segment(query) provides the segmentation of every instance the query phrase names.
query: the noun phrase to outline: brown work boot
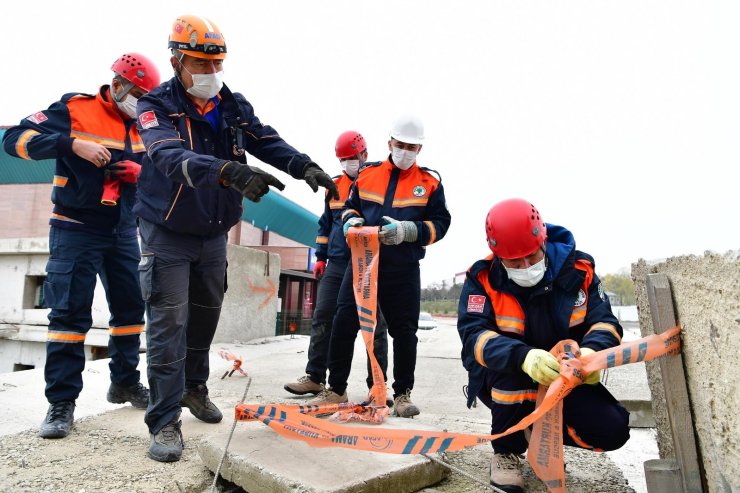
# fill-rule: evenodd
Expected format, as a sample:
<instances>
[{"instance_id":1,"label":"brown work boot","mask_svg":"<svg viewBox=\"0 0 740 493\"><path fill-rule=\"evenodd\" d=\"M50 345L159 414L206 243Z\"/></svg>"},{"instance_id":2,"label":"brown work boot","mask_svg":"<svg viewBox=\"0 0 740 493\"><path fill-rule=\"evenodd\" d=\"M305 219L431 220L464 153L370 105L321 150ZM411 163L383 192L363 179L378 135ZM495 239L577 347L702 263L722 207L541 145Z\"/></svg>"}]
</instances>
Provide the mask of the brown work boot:
<instances>
[{"instance_id":1,"label":"brown work boot","mask_svg":"<svg viewBox=\"0 0 740 493\"><path fill-rule=\"evenodd\" d=\"M414 416L420 414L419 408L411 401L410 396L410 391L398 396L394 400L394 408L396 416L409 418Z\"/></svg>"},{"instance_id":2,"label":"brown work boot","mask_svg":"<svg viewBox=\"0 0 740 493\"><path fill-rule=\"evenodd\" d=\"M292 394L299 395L311 394L316 395L324 389L324 384L314 382L309 375L305 375L292 382L288 383L284 385L284 389Z\"/></svg>"},{"instance_id":3,"label":"brown work boot","mask_svg":"<svg viewBox=\"0 0 740 493\"><path fill-rule=\"evenodd\" d=\"M490 483L494 486L508 493L523 493L524 481L521 469L523 456L511 453L507 454L499 453L494 453L491 461L490 476Z\"/></svg>"},{"instance_id":4,"label":"brown work boot","mask_svg":"<svg viewBox=\"0 0 740 493\"><path fill-rule=\"evenodd\" d=\"M313 398L307 402L307 405L319 405L336 404L348 402L348 397L346 391L341 395L333 391L329 388L324 388Z\"/></svg>"}]
</instances>

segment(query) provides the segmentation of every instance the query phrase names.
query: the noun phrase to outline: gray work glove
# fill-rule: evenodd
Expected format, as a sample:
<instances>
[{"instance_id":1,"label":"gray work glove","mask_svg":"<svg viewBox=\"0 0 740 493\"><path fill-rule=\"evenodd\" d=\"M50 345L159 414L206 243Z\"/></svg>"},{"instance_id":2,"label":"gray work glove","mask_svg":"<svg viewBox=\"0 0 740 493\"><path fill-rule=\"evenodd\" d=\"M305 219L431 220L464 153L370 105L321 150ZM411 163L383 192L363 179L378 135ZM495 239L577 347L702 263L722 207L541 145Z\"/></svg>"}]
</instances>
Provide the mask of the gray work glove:
<instances>
[{"instance_id":1,"label":"gray work glove","mask_svg":"<svg viewBox=\"0 0 740 493\"><path fill-rule=\"evenodd\" d=\"M408 242L415 242L418 237L418 229L415 223L411 221L399 221L388 216L384 216L381 218L389 224L382 226L378 234L379 241L386 245L398 245L405 241Z\"/></svg>"},{"instance_id":2,"label":"gray work glove","mask_svg":"<svg viewBox=\"0 0 740 493\"><path fill-rule=\"evenodd\" d=\"M327 189L332 197L336 200L340 199L338 188L330 176L326 173L315 163L312 161L308 163L304 169L304 174L303 178L315 193L318 191L318 187L321 186Z\"/></svg>"},{"instance_id":3,"label":"gray work glove","mask_svg":"<svg viewBox=\"0 0 740 493\"><path fill-rule=\"evenodd\" d=\"M344 223L343 228L343 233L346 238L348 231L350 227L360 227L364 225L365 219L360 217L354 217L349 219Z\"/></svg>"},{"instance_id":4,"label":"gray work glove","mask_svg":"<svg viewBox=\"0 0 740 493\"><path fill-rule=\"evenodd\" d=\"M237 191L248 199L254 202L259 202L260 198L269 191L269 186L273 186L282 191L286 186L276 178L268 173L256 167L234 161L229 161L222 167L220 177L224 184Z\"/></svg>"}]
</instances>

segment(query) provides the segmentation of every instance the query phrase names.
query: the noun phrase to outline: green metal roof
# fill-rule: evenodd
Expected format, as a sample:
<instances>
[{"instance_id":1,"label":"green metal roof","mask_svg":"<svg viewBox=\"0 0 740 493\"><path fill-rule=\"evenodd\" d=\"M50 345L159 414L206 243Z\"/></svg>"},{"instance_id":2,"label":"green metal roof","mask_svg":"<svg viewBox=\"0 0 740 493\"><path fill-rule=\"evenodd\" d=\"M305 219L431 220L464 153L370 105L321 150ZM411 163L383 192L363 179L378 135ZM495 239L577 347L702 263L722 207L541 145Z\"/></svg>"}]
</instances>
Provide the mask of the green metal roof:
<instances>
[{"instance_id":1,"label":"green metal roof","mask_svg":"<svg viewBox=\"0 0 740 493\"><path fill-rule=\"evenodd\" d=\"M276 192L272 191L264 196L259 203L254 203L247 200L243 201L244 209L242 220L247 222L262 230L274 232L307 246L314 247L319 217ZM54 172L54 160L28 161L9 155L0 147L0 185L9 184L51 183ZM6 130L0 128L0 142Z\"/></svg>"}]
</instances>

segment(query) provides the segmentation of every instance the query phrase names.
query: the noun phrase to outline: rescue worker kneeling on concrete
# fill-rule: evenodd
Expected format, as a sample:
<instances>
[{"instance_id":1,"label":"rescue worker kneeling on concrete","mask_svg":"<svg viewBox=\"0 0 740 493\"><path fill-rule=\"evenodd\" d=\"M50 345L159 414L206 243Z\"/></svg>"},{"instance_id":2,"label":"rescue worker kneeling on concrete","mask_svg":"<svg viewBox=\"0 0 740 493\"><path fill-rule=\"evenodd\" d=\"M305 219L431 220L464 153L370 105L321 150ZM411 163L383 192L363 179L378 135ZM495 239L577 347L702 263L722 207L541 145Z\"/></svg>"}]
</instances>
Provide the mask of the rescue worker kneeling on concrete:
<instances>
[{"instance_id":1,"label":"rescue worker kneeling on concrete","mask_svg":"<svg viewBox=\"0 0 740 493\"><path fill-rule=\"evenodd\" d=\"M594 258L576 249L573 234L563 227L545 223L534 205L523 199L509 199L492 206L486 220L487 241L493 255L478 261L468 270L458 309L458 330L463 344L462 361L469 374L468 407L477 398L492 410L492 434L501 433L533 411L539 384L549 385L559 377L559 362L548 351L561 340L573 339L580 345L582 355L619 345L622 338L622 328L613 314L602 284L594 271ZM628 413L600 382L600 371L587 376L585 384L575 388L563 401L563 444L597 451L619 449L629 438ZM521 455L528 449L528 433L521 431L493 441L490 483L508 492L522 492L524 484L520 466Z\"/></svg>"},{"instance_id":2,"label":"rescue worker kneeling on concrete","mask_svg":"<svg viewBox=\"0 0 740 493\"><path fill-rule=\"evenodd\" d=\"M137 366L139 362L140 336L144 326L144 306L138 280L139 247L132 209L144 146L135 126L137 99L159 85L159 71L150 60L139 54L128 52L115 61L111 68L115 75L110 85L101 86L97 95L70 93L47 109L33 114L4 134L5 152L29 160L56 159L52 196L54 207L50 222L49 244L50 254L46 269L47 276L43 286L45 306L50 308L44 373L46 382L45 394L50 404L39 433L42 438L61 438L67 436L73 424L75 401L83 387L82 374L85 364L85 337L92 324L92 305L97 275L103 283L111 315L109 323L110 385L106 400L115 403L131 402L135 408L146 409L149 397L148 389L141 384ZM107 182L115 183L117 193L107 202L102 199Z\"/></svg>"}]
</instances>

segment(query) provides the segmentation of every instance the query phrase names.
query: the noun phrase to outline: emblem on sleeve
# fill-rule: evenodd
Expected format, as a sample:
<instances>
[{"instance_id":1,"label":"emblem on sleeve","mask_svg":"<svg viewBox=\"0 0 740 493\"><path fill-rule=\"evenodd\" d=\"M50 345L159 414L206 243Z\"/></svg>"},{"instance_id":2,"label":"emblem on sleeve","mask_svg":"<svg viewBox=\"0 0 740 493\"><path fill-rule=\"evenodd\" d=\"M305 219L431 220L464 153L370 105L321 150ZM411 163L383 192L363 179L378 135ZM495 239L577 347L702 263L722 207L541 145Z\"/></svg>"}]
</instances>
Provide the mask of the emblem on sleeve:
<instances>
[{"instance_id":1,"label":"emblem on sleeve","mask_svg":"<svg viewBox=\"0 0 740 493\"><path fill-rule=\"evenodd\" d=\"M43 112L37 112L27 117L27 120L31 121L32 123L39 124L43 122L49 120Z\"/></svg>"},{"instance_id":2,"label":"emblem on sleeve","mask_svg":"<svg viewBox=\"0 0 740 493\"><path fill-rule=\"evenodd\" d=\"M578 307L582 306L585 303L586 299L586 294L583 289L579 289L579 290L576 301L575 300L574 306Z\"/></svg>"},{"instance_id":3,"label":"emblem on sleeve","mask_svg":"<svg viewBox=\"0 0 740 493\"><path fill-rule=\"evenodd\" d=\"M421 197L425 195L427 191L425 187L420 185L418 185L414 187L412 191L413 195L417 197Z\"/></svg>"},{"instance_id":4,"label":"emblem on sleeve","mask_svg":"<svg viewBox=\"0 0 740 493\"><path fill-rule=\"evenodd\" d=\"M483 313L485 302L485 296L481 295L469 295L467 309L468 313Z\"/></svg>"},{"instance_id":5,"label":"emblem on sleeve","mask_svg":"<svg viewBox=\"0 0 740 493\"><path fill-rule=\"evenodd\" d=\"M598 286L598 291L599 295L603 302L607 300L607 297L602 283L600 282Z\"/></svg>"},{"instance_id":6,"label":"emblem on sleeve","mask_svg":"<svg viewBox=\"0 0 740 493\"><path fill-rule=\"evenodd\" d=\"M142 128L146 129L158 126L158 122L154 111L147 111L139 115L139 121L142 127Z\"/></svg>"}]
</instances>

